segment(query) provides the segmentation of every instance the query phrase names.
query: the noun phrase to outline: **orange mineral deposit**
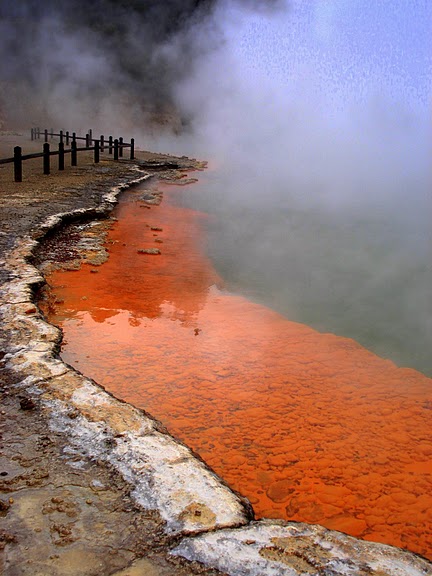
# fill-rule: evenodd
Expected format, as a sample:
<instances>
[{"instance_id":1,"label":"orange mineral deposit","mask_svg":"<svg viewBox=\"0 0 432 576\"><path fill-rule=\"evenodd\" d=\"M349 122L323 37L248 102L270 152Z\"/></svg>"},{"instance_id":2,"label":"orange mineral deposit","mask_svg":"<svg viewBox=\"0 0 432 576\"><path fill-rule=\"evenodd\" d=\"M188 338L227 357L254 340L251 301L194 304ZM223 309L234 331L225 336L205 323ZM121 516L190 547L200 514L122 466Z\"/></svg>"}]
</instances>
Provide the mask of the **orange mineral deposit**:
<instances>
[{"instance_id":1,"label":"orange mineral deposit","mask_svg":"<svg viewBox=\"0 0 432 576\"><path fill-rule=\"evenodd\" d=\"M249 498L258 517L282 518L321 524L362 538L400 546L432 558L432 443L431 438L432 380L414 370L396 367L392 362L376 356L352 340L320 332L288 320L272 310L225 291L203 247L207 215L181 206L181 187L165 187L162 205L147 207L138 190L126 192L115 212L117 220L110 231L107 245L110 255L108 261L92 273L93 266L83 265L79 271L56 271L47 279L58 302L49 319L64 330L63 358L120 398L142 408L161 420L173 435L184 441L236 490Z\"/></svg>"}]
</instances>

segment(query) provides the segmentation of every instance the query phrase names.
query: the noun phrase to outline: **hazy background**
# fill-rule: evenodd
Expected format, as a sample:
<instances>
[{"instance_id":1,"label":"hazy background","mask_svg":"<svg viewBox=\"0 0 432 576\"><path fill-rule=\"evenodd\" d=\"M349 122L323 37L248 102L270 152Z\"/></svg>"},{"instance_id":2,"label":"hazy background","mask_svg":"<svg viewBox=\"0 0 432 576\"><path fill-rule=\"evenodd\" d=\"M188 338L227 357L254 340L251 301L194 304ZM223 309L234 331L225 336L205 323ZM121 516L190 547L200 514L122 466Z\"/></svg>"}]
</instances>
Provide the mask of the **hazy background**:
<instances>
[{"instance_id":1,"label":"hazy background","mask_svg":"<svg viewBox=\"0 0 432 576\"><path fill-rule=\"evenodd\" d=\"M128 133L139 128L148 134L154 126L166 125L171 131L180 132L190 119L174 99L174 91L178 82L188 76L196 61L219 47L224 40L223 23L212 17L220 2L215 0L69 0L62 2L55 0L0 0L0 114L7 126L48 125L63 125L74 131L88 130L90 120L95 133ZM234 0L243 11L274 12L284 4L284 0Z\"/></svg>"},{"instance_id":2,"label":"hazy background","mask_svg":"<svg viewBox=\"0 0 432 576\"><path fill-rule=\"evenodd\" d=\"M186 194L185 202L215 214L209 232L208 251L229 286L301 322L352 338L403 365L414 366L432 375L431 164L432 140L431 105L432 3L427 0L319 0L301 1L205 0L197 1L71 0L66 3L0 0L0 114L9 126L47 125L79 131L92 127L96 133L132 135L142 147L210 159L213 170L204 175L205 185Z\"/></svg>"}]
</instances>

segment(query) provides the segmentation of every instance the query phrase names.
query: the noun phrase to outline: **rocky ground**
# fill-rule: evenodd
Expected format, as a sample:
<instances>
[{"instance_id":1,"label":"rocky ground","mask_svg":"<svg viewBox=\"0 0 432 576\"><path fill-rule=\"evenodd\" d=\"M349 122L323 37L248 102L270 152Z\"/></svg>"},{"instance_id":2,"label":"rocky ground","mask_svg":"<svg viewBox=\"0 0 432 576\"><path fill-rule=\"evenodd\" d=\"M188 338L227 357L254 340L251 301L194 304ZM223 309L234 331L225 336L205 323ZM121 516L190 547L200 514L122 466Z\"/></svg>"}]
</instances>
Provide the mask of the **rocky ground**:
<instances>
[{"instance_id":1,"label":"rocky ground","mask_svg":"<svg viewBox=\"0 0 432 576\"><path fill-rule=\"evenodd\" d=\"M0 382L1 405L0 428L0 572L8 576L25 575L91 575L120 574L125 576L156 575L216 574L216 572L167 555L175 540L164 533L164 523L156 512L139 509L130 495L131 487L110 466L89 457L76 466L76 459L68 450L67 438L60 433L52 431L39 404L28 398L25 391L14 386L20 378L5 367L4 357L10 336L0 326ZM110 186L136 178L137 174L133 164L127 161L116 163L104 160L98 165L93 165L91 153L80 153L77 168L67 167L63 173L56 170L55 157L52 161L52 174L46 177L42 173L42 159L29 160L23 163L23 183L13 182L13 164L0 165L0 280L2 286L10 280L10 273L6 272L3 259L22 237L34 232L48 216L81 208L88 209L99 207L103 195ZM24 154L41 150L42 141L31 142L29 135L5 131L0 136L0 158L11 157L14 145L22 145ZM146 172L158 172L161 162L175 167L175 159L139 151L138 158L146 164ZM153 162L153 169L148 167Z\"/></svg>"},{"instance_id":2,"label":"rocky ground","mask_svg":"<svg viewBox=\"0 0 432 576\"><path fill-rule=\"evenodd\" d=\"M431 564L418 556L390 547L363 542L317 526L273 521L251 522L253 514L247 502L232 492L184 446L173 440L161 425L146 414L109 396L94 383L62 363L57 356L61 335L57 329L46 324L34 301L35 291L43 285L43 278L35 267L34 251L41 239L71 220L108 216L120 187L157 173L176 181L184 176L184 170L201 167L196 161L139 151L137 162L104 160L94 165L90 153L79 154L79 166L58 173L54 157L51 176L42 175L41 159L25 161L23 183L14 183L12 164L0 165L0 393L1 397L0 438L0 571L7 576L31 575L118 576L172 576L229 574L233 576L361 575L418 576L432 574ZM26 134L0 132L0 158L11 157L14 144L22 145L25 153L41 149L41 141L32 143Z\"/></svg>"}]
</instances>

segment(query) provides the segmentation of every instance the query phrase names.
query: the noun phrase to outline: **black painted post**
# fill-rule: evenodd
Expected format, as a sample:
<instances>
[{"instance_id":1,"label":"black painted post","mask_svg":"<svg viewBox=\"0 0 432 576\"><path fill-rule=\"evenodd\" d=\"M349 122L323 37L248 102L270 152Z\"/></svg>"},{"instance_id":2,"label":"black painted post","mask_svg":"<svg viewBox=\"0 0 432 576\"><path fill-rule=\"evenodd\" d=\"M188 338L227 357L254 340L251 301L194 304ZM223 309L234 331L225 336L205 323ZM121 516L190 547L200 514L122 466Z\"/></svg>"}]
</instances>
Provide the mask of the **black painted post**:
<instances>
[{"instance_id":1,"label":"black painted post","mask_svg":"<svg viewBox=\"0 0 432 576\"><path fill-rule=\"evenodd\" d=\"M40 139L40 128L35 129L37 130L37 138Z\"/></svg>"},{"instance_id":2,"label":"black painted post","mask_svg":"<svg viewBox=\"0 0 432 576\"><path fill-rule=\"evenodd\" d=\"M72 134L72 139L75 143L76 141L76 134L74 131Z\"/></svg>"},{"instance_id":3,"label":"black painted post","mask_svg":"<svg viewBox=\"0 0 432 576\"><path fill-rule=\"evenodd\" d=\"M43 167L44 175L49 175L50 173L50 144L48 143L44 143L43 148Z\"/></svg>"},{"instance_id":4,"label":"black painted post","mask_svg":"<svg viewBox=\"0 0 432 576\"><path fill-rule=\"evenodd\" d=\"M100 138L100 148L101 152L104 152L104 135L101 135Z\"/></svg>"},{"instance_id":5,"label":"black painted post","mask_svg":"<svg viewBox=\"0 0 432 576\"><path fill-rule=\"evenodd\" d=\"M77 145L75 137L75 133L73 133L73 139L71 143L71 166L77 166Z\"/></svg>"},{"instance_id":6,"label":"black painted post","mask_svg":"<svg viewBox=\"0 0 432 576\"><path fill-rule=\"evenodd\" d=\"M63 143L63 130L60 130L59 135L60 133L60 142Z\"/></svg>"},{"instance_id":7,"label":"black painted post","mask_svg":"<svg viewBox=\"0 0 432 576\"><path fill-rule=\"evenodd\" d=\"M123 157L123 139L121 136L119 139L119 156L122 157Z\"/></svg>"},{"instance_id":8,"label":"black painted post","mask_svg":"<svg viewBox=\"0 0 432 576\"><path fill-rule=\"evenodd\" d=\"M44 131L44 141L47 142L48 142L48 131L46 128Z\"/></svg>"},{"instance_id":9,"label":"black painted post","mask_svg":"<svg viewBox=\"0 0 432 576\"><path fill-rule=\"evenodd\" d=\"M94 143L94 163L99 163L100 159L99 148L99 140L95 140Z\"/></svg>"},{"instance_id":10,"label":"black painted post","mask_svg":"<svg viewBox=\"0 0 432 576\"><path fill-rule=\"evenodd\" d=\"M69 136L69 131L66 131L66 145L69 145L70 135Z\"/></svg>"},{"instance_id":11,"label":"black painted post","mask_svg":"<svg viewBox=\"0 0 432 576\"><path fill-rule=\"evenodd\" d=\"M20 146L16 146L15 148L14 146L14 176L15 182L22 182L22 150Z\"/></svg>"},{"instance_id":12,"label":"black painted post","mask_svg":"<svg viewBox=\"0 0 432 576\"><path fill-rule=\"evenodd\" d=\"M130 153L130 159L133 160L135 158L134 153L134 138L131 138Z\"/></svg>"},{"instance_id":13,"label":"black painted post","mask_svg":"<svg viewBox=\"0 0 432 576\"><path fill-rule=\"evenodd\" d=\"M64 144L61 140L59 143L58 168L60 172L61 171L64 170Z\"/></svg>"},{"instance_id":14,"label":"black painted post","mask_svg":"<svg viewBox=\"0 0 432 576\"><path fill-rule=\"evenodd\" d=\"M89 133L87 133L85 139L86 137L86 147L89 148L90 146L90 137Z\"/></svg>"},{"instance_id":15,"label":"black painted post","mask_svg":"<svg viewBox=\"0 0 432 576\"><path fill-rule=\"evenodd\" d=\"M88 131L90 143L89 146L92 146L92 129L89 129L89 133Z\"/></svg>"},{"instance_id":16,"label":"black painted post","mask_svg":"<svg viewBox=\"0 0 432 576\"><path fill-rule=\"evenodd\" d=\"M113 152L113 137L111 136L109 136L109 154L112 154Z\"/></svg>"},{"instance_id":17,"label":"black painted post","mask_svg":"<svg viewBox=\"0 0 432 576\"><path fill-rule=\"evenodd\" d=\"M34 130L35 129L31 128L31 139L33 142L34 138Z\"/></svg>"},{"instance_id":18,"label":"black painted post","mask_svg":"<svg viewBox=\"0 0 432 576\"><path fill-rule=\"evenodd\" d=\"M119 156L119 141L120 140L116 139L114 141L114 160L118 160Z\"/></svg>"}]
</instances>

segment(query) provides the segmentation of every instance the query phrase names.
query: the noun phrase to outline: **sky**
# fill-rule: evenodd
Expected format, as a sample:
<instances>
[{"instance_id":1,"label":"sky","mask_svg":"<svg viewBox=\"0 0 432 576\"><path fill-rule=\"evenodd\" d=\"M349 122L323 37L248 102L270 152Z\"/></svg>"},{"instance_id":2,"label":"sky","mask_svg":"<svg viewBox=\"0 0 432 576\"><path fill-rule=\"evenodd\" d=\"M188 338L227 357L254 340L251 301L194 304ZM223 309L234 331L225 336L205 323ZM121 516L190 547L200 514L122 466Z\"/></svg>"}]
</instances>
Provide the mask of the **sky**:
<instances>
[{"instance_id":1,"label":"sky","mask_svg":"<svg viewBox=\"0 0 432 576\"><path fill-rule=\"evenodd\" d=\"M301 100L321 109L321 115L333 123L342 122L344 116L352 117L353 107L384 107L383 113L388 113L390 105L398 115L415 114L425 122L431 119L432 91L432 3L426 0L375 0L366 2L355 0L313 0L309 2L294 0L287 3L287 8L274 15L253 12L245 13L244 7L228 2L220 3L215 17L224 31L226 42L220 51L209 56L208 60L198 61L197 73L202 75L201 84L209 83L202 92L204 98L209 98L206 89L213 88L215 97L222 98L224 89L227 93L248 92L257 98L262 95L285 105ZM195 77L197 96L200 97L199 79ZM208 113L204 102L200 102L201 107ZM210 71L206 70L207 61ZM196 105L192 96L191 102Z\"/></svg>"},{"instance_id":2,"label":"sky","mask_svg":"<svg viewBox=\"0 0 432 576\"><path fill-rule=\"evenodd\" d=\"M430 31L432 23L432 5L429 1L407 0L373 0L368 2L352 0L321 0L309 2L292 2L285 16L270 22L260 22L257 17L245 30L238 48L250 65L255 62L281 81L300 77L306 81L313 75L317 90L328 94L335 91L334 98L347 96L360 100L385 92L397 101L401 97L414 105L431 106L427 99L428 91L430 97L432 44Z\"/></svg>"}]
</instances>

